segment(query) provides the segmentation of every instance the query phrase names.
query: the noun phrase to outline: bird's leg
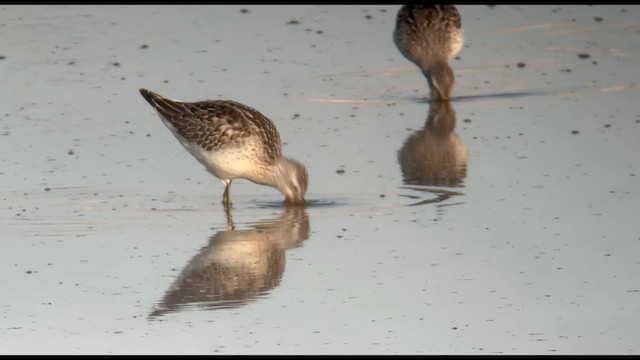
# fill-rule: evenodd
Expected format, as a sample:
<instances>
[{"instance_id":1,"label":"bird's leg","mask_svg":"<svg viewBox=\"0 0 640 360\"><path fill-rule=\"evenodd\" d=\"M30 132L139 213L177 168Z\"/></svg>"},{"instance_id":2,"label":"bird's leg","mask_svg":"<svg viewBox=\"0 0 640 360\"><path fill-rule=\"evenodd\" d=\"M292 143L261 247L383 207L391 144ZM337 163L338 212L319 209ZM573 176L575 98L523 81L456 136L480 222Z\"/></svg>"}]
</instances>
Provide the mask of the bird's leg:
<instances>
[{"instance_id":1,"label":"bird's leg","mask_svg":"<svg viewBox=\"0 0 640 360\"><path fill-rule=\"evenodd\" d=\"M225 203L224 209L227 219L227 230L234 230L235 228L233 222L231 210L231 206L230 206Z\"/></svg>"},{"instance_id":2,"label":"bird's leg","mask_svg":"<svg viewBox=\"0 0 640 360\"><path fill-rule=\"evenodd\" d=\"M230 191L231 179L227 180L223 180L226 184L225 190L223 194L223 204L227 207L231 206Z\"/></svg>"}]
</instances>

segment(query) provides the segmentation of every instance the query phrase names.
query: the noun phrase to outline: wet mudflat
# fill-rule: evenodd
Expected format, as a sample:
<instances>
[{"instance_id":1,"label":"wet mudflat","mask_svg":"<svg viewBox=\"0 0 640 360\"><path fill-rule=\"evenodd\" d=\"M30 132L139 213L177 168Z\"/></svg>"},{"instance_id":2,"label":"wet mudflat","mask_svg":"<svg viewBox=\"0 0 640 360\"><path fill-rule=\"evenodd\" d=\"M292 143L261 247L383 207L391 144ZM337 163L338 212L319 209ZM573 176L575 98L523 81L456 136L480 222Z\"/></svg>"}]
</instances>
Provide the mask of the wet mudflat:
<instances>
[{"instance_id":1,"label":"wet mudflat","mask_svg":"<svg viewBox=\"0 0 640 360\"><path fill-rule=\"evenodd\" d=\"M4 99L0 119L0 354L637 354L640 329L640 229L639 224L640 117L638 79L640 9L635 6L459 6L466 37L465 46L452 66L457 78L450 104L429 103L423 74L399 54L391 38L398 6L0 6L0 95ZM278 191L240 180L234 182L232 211L226 213L220 203L224 187L184 150L137 92L141 86L179 100L234 99L260 110L277 124L285 152L306 164L310 177L307 208L286 208Z\"/></svg>"}]
</instances>

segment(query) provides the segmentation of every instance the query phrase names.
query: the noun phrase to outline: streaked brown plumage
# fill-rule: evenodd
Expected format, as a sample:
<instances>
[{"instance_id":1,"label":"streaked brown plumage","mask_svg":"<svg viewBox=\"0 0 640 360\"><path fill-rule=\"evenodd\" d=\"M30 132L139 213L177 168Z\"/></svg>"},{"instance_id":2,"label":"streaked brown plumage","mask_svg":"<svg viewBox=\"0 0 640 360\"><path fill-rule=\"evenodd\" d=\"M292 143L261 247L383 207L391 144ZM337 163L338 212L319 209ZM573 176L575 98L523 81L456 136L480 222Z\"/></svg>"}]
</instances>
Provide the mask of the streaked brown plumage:
<instances>
[{"instance_id":1,"label":"streaked brown plumage","mask_svg":"<svg viewBox=\"0 0 640 360\"><path fill-rule=\"evenodd\" d=\"M274 124L266 117L255 109L234 101L226 100L209 100L193 102L186 102L168 99L145 89L139 89L142 95L157 112L163 121L185 148L205 166L209 172L222 180L226 185L222 201L228 206L231 202L229 193L231 181L236 178L245 178L255 183L275 187L283 193L288 203L304 203L304 195L306 191L308 178L306 168L298 162L282 155L280 136Z\"/></svg>"},{"instance_id":2,"label":"streaked brown plumage","mask_svg":"<svg viewBox=\"0 0 640 360\"><path fill-rule=\"evenodd\" d=\"M427 79L431 92L429 96L433 99L446 99L450 97L454 81L454 74L448 62L461 50L464 40L464 35L461 23L461 17L454 5L404 5L398 12L396 19L396 26L394 30L394 41L402 55L417 65Z\"/></svg>"}]
</instances>

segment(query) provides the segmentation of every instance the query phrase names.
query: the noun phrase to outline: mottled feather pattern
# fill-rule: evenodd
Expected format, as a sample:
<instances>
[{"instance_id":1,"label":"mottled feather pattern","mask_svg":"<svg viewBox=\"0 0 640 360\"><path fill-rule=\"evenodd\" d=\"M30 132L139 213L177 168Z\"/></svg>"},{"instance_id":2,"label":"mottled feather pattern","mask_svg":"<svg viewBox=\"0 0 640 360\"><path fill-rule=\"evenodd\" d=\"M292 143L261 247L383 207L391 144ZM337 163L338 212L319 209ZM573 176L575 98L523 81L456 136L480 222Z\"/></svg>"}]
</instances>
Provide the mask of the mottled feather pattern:
<instances>
[{"instance_id":1,"label":"mottled feather pattern","mask_svg":"<svg viewBox=\"0 0 640 360\"><path fill-rule=\"evenodd\" d=\"M461 44L462 40L461 17L454 5L405 5L399 10L396 20L396 28L394 32L394 39L401 53L410 60L417 63L426 59L430 60L445 59L452 57L458 51L457 44Z\"/></svg>"},{"instance_id":2,"label":"mottled feather pattern","mask_svg":"<svg viewBox=\"0 0 640 360\"><path fill-rule=\"evenodd\" d=\"M271 121L255 109L231 100L208 100L188 103L164 98L149 91L144 91L143 96L151 104L164 119L174 126L178 134L187 140L196 144L206 151L218 150L224 147L241 146L248 137L257 136L266 146L257 153L263 154L265 163L272 163L281 156L280 138L277 130Z\"/></svg>"},{"instance_id":3,"label":"mottled feather pattern","mask_svg":"<svg viewBox=\"0 0 640 360\"><path fill-rule=\"evenodd\" d=\"M431 29L454 27L460 29L461 27L461 18L455 6L451 5L406 5L401 8L398 14L397 21L405 24L416 30L422 29L433 28Z\"/></svg>"}]
</instances>

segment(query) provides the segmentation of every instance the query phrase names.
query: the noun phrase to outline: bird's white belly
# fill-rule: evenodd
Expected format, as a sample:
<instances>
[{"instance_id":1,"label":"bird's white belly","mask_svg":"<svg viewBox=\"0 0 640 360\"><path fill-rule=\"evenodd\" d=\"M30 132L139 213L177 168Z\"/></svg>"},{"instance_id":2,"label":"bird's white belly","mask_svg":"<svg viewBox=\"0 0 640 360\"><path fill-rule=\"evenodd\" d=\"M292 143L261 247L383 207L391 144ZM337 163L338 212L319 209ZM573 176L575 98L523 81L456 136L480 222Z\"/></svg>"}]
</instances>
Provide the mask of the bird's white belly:
<instances>
[{"instance_id":1,"label":"bird's white belly","mask_svg":"<svg viewBox=\"0 0 640 360\"><path fill-rule=\"evenodd\" d=\"M174 126L160 115L160 117L165 124L179 141L199 162L205 166L207 170L217 177L223 180L227 180L237 178L245 178L253 180L259 166L255 158L257 146L250 138L246 140L244 146L237 147L231 146L215 151L207 151L198 145L186 139L179 135ZM247 149L254 149L253 152Z\"/></svg>"},{"instance_id":2,"label":"bird's white belly","mask_svg":"<svg viewBox=\"0 0 640 360\"><path fill-rule=\"evenodd\" d=\"M224 180L228 179L252 177L249 175L254 173L256 168L256 164L247 153L238 148L232 147L215 151L206 151L194 144L182 142L188 151L214 175L219 178Z\"/></svg>"}]
</instances>

